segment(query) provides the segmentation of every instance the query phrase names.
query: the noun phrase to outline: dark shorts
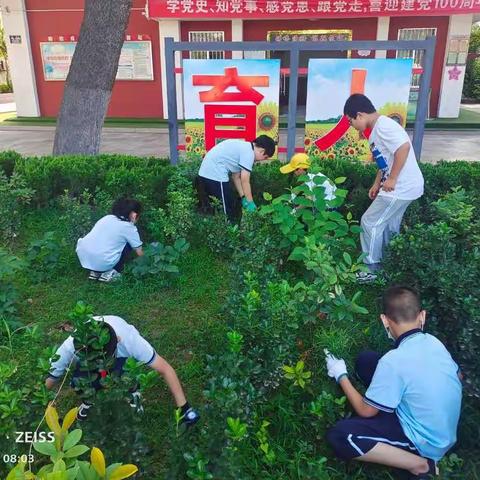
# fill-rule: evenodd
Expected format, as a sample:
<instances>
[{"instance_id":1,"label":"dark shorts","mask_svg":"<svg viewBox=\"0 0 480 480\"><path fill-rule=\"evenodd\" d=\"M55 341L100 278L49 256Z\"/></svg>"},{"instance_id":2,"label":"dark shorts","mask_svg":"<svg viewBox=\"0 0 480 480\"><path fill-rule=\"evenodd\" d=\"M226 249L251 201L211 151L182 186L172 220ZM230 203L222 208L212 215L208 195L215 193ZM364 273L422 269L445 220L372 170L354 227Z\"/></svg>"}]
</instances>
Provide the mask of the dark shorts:
<instances>
[{"instance_id":1,"label":"dark shorts","mask_svg":"<svg viewBox=\"0 0 480 480\"><path fill-rule=\"evenodd\" d=\"M364 455L378 443L383 443L394 446L418 455L419 453L414 445L406 436L402 428L396 413L389 413L381 411L372 418L354 417L340 421L327 432L327 439L338 457L345 460L349 460ZM368 388L373 376L381 355L372 351L366 351L359 354L356 361L355 372L358 379Z\"/></svg>"},{"instance_id":2,"label":"dark shorts","mask_svg":"<svg viewBox=\"0 0 480 480\"><path fill-rule=\"evenodd\" d=\"M410 452L414 454L419 454L416 448L404 433L397 416L395 413L388 413L380 411L376 416L370 418L354 417L340 421L327 432L327 440L330 444L338 457L347 460L362 456L372 449L378 443L384 443Z\"/></svg>"},{"instance_id":3,"label":"dark shorts","mask_svg":"<svg viewBox=\"0 0 480 480\"><path fill-rule=\"evenodd\" d=\"M236 217L234 196L231 189L230 182L221 182L198 176L198 182L199 192L203 192L200 196L206 196L200 201L210 203L210 197L216 197L220 202L223 211L230 221Z\"/></svg>"}]
</instances>

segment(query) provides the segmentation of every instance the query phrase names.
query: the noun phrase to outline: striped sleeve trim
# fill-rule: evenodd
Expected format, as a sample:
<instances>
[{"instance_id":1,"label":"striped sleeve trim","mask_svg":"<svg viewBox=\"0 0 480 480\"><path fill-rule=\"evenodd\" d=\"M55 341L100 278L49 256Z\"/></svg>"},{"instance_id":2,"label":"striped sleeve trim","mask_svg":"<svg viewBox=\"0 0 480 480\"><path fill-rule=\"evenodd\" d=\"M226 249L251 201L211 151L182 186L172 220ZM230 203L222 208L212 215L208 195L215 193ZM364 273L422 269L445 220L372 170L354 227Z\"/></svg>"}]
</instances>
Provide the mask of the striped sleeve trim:
<instances>
[{"instance_id":1,"label":"striped sleeve trim","mask_svg":"<svg viewBox=\"0 0 480 480\"><path fill-rule=\"evenodd\" d=\"M380 404L366 397L363 398L364 403L365 403L379 410L389 413L393 413L395 410L390 407Z\"/></svg>"},{"instance_id":2,"label":"striped sleeve trim","mask_svg":"<svg viewBox=\"0 0 480 480\"><path fill-rule=\"evenodd\" d=\"M149 366L154 360L157 354L155 350L153 350L153 354L151 358L145 365Z\"/></svg>"},{"instance_id":3,"label":"striped sleeve trim","mask_svg":"<svg viewBox=\"0 0 480 480\"><path fill-rule=\"evenodd\" d=\"M239 165L241 168L242 169L247 171L251 173L252 171L252 170L242 165Z\"/></svg>"}]
</instances>

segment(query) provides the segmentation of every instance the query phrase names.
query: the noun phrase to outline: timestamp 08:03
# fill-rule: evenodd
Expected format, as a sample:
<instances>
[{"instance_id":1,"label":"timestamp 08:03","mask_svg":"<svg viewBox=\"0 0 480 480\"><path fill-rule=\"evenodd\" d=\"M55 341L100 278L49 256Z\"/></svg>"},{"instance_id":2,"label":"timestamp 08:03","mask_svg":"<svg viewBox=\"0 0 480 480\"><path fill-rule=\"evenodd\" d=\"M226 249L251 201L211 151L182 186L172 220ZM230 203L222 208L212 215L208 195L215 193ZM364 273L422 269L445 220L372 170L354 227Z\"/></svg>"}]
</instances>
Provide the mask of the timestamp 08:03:
<instances>
[{"instance_id":1,"label":"timestamp 08:03","mask_svg":"<svg viewBox=\"0 0 480 480\"><path fill-rule=\"evenodd\" d=\"M20 455L14 454L4 454L2 457L3 462L6 463L10 463L15 464L19 462L28 463L32 463L34 460L34 455L32 454L24 454Z\"/></svg>"}]
</instances>

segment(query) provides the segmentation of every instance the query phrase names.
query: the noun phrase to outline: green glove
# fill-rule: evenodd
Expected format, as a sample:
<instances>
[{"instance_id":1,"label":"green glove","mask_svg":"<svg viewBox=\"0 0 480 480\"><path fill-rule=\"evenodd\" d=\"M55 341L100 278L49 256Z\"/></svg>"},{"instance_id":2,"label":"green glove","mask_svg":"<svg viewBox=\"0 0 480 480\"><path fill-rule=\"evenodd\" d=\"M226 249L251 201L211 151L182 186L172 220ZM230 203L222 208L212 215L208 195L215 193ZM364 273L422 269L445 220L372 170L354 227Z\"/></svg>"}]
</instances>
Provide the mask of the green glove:
<instances>
[{"instance_id":1,"label":"green glove","mask_svg":"<svg viewBox=\"0 0 480 480\"><path fill-rule=\"evenodd\" d=\"M248 212L252 212L256 210L256 205L253 200L251 201L247 201L246 204L245 208Z\"/></svg>"},{"instance_id":2,"label":"green glove","mask_svg":"<svg viewBox=\"0 0 480 480\"><path fill-rule=\"evenodd\" d=\"M242 206L242 208L246 209L248 204L248 201L244 195L241 200Z\"/></svg>"}]
</instances>

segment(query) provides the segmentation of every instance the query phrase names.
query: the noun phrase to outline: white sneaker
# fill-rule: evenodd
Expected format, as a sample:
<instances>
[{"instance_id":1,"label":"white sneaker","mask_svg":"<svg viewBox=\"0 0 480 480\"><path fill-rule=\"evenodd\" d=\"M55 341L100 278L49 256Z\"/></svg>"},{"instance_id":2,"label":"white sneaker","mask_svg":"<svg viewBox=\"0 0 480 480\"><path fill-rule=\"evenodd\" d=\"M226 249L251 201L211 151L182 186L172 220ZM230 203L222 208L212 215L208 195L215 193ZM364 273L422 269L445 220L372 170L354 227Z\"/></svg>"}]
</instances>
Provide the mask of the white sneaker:
<instances>
[{"instance_id":1,"label":"white sneaker","mask_svg":"<svg viewBox=\"0 0 480 480\"><path fill-rule=\"evenodd\" d=\"M370 272L365 272L361 271L363 272L357 272L356 275L356 279L358 283L362 284L366 284L374 282L377 278L377 274Z\"/></svg>"},{"instance_id":2,"label":"white sneaker","mask_svg":"<svg viewBox=\"0 0 480 480\"><path fill-rule=\"evenodd\" d=\"M119 280L121 278L121 274L114 269L111 270L103 273L99 276L98 280L102 282L110 282Z\"/></svg>"},{"instance_id":3,"label":"white sneaker","mask_svg":"<svg viewBox=\"0 0 480 480\"><path fill-rule=\"evenodd\" d=\"M101 273L96 271L92 271L94 270L90 271L88 279L89 278L91 280L98 280L101 275Z\"/></svg>"},{"instance_id":4,"label":"white sneaker","mask_svg":"<svg viewBox=\"0 0 480 480\"><path fill-rule=\"evenodd\" d=\"M135 411L137 413L143 413L144 409L141 403L141 399L142 399L141 393L138 391L136 391L131 393L131 398L129 404Z\"/></svg>"}]
</instances>

